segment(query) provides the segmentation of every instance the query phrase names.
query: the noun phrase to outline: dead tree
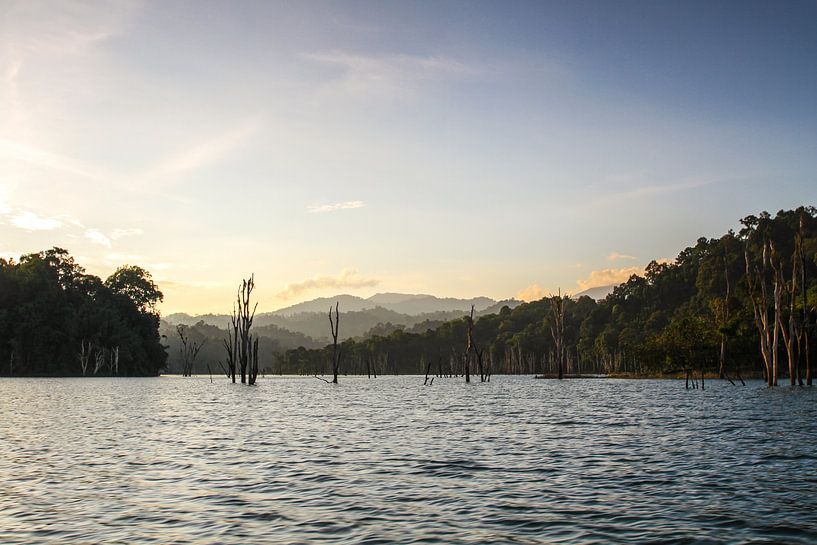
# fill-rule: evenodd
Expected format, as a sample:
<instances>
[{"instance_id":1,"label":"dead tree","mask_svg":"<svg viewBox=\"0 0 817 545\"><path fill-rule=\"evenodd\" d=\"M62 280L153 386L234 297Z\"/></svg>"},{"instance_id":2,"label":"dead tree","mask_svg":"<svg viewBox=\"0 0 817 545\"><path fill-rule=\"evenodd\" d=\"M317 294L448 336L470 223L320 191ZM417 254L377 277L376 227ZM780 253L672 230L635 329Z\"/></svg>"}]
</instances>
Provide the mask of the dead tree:
<instances>
[{"instance_id":1,"label":"dead tree","mask_svg":"<svg viewBox=\"0 0 817 545\"><path fill-rule=\"evenodd\" d=\"M768 239L764 239L761 252L760 265L751 261L748 248L744 252L747 282L749 290L749 297L752 304L755 325L759 334L761 354L764 362L767 386L777 386L777 362L778 322L776 317L770 319L769 308L772 303L768 292L773 289L774 305L778 308L779 290L780 286L776 284L769 286L768 276L771 248L771 244Z\"/></svg>"},{"instance_id":2,"label":"dead tree","mask_svg":"<svg viewBox=\"0 0 817 545\"><path fill-rule=\"evenodd\" d=\"M473 340L473 328L474 322L473 318L474 312L474 305L472 305L470 314L467 318L467 346L464 361L464 370L466 383L470 383L471 380L470 375L470 365L475 348Z\"/></svg>"},{"instance_id":3,"label":"dead tree","mask_svg":"<svg viewBox=\"0 0 817 545\"><path fill-rule=\"evenodd\" d=\"M795 259L799 263L800 271L800 292L803 316L801 326L799 343L802 348L800 352L803 365L805 367L806 383L808 386L812 386L812 373L809 350L809 316L807 296L806 275L806 259L803 246L804 242L805 218L802 214L800 218L798 232L796 237L795 252Z\"/></svg>"},{"instance_id":4,"label":"dead tree","mask_svg":"<svg viewBox=\"0 0 817 545\"><path fill-rule=\"evenodd\" d=\"M232 384L236 382L236 372L238 356L238 334L239 324L235 305L234 304L231 316L231 323L228 329L228 338L223 340L223 344L226 354L226 368L219 362L225 375L232 380Z\"/></svg>"},{"instance_id":5,"label":"dead tree","mask_svg":"<svg viewBox=\"0 0 817 545\"><path fill-rule=\"evenodd\" d=\"M429 375L431 369L431 365L432 365L431 359L430 358L427 362L425 374L424 385L428 385ZM432 383L433 381L433 376L432 378Z\"/></svg>"},{"instance_id":6,"label":"dead tree","mask_svg":"<svg viewBox=\"0 0 817 545\"><path fill-rule=\"evenodd\" d=\"M93 348L91 341L81 340L81 348L78 356L83 377L87 372L89 362Z\"/></svg>"},{"instance_id":7,"label":"dead tree","mask_svg":"<svg viewBox=\"0 0 817 545\"><path fill-rule=\"evenodd\" d=\"M109 362L110 370L112 375L114 374L118 375L119 353L119 345L109 351Z\"/></svg>"},{"instance_id":8,"label":"dead tree","mask_svg":"<svg viewBox=\"0 0 817 545\"><path fill-rule=\"evenodd\" d=\"M258 302L251 309L251 297L255 286L254 281L254 274L248 279L243 280L238 292L237 299L236 336L235 340L237 345L236 355L240 373L241 383L255 384L258 372L257 351L258 340L252 338L251 329Z\"/></svg>"},{"instance_id":9,"label":"dead tree","mask_svg":"<svg viewBox=\"0 0 817 545\"><path fill-rule=\"evenodd\" d=\"M563 379L563 371L565 350L564 343L564 301L559 290L558 295L550 298L551 306L551 318L552 316L551 331L555 346L555 354L557 366L558 379Z\"/></svg>"},{"instance_id":10,"label":"dead tree","mask_svg":"<svg viewBox=\"0 0 817 545\"><path fill-rule=\"evenodd\" d=\"M333 339L332 362L333 379L331 383L338 384L338 379L339 365L341 356L338 344L339 318L339 304L337 301L334 310L335 313L334 320L332 314L332 307L330 307L328 315L329 318L331 334Z\"/></svg>"},{"instance_id":11,"label":"dead tree","mask_svg":"<svg viewBox=\"0 0 817 545\"><path fill-rule=\"evenodd\" d=\"M778 278L776 281L781 283L784 288L784 294L787 298L789 314L787 327L782 324L782 311L776 314L780 321L779 326L787 357L789 371L790 385L793 386L798 383L802 385L799 367L799 343L801 336L797 319L796 305L797 293L797 268L798 260L795 252L792 258L791 282L786 283L783 271L783 262L781 258L775 271Z\"/></svg>"},{"instance_id":12,"label":"dead tree","mask_svg":"<svg viewBox=\"0 0 817 545\"><path fill-rule=\"evenodd\" d=\"M182 361L182 376L192 376L192 371L198 354L201 349L206 343L206 339L200 343L190 340L186 332L187 327L179 323L176 328L181 343L180 348L180 354Z\"/></svg>"},{"instance_id":13,"label":"dead tree","mask_svg":"<svg viewBox=\"0 0 817 545\"><path fill-rule=\"evenodd\" d=\"M96 375L100 369L104 366L106 358L106 349L101 348L96 351L95 357L95 364L93 374Z\"/></svg>"},{"instance_id":14,"label":"dead tree","mask_svg":"<svg viewBox=\"0 0 817 545\"><path fill-rule=\"evenodd\" d=\"M724 250L724 268L725 290L725 295L722 313L723 320L721 334L721 341L719 359L719 379L726 379L726 358L727 340L726 327L729 321L730 286L728 265L726 248Z\"/></svg>"}]
</instances>

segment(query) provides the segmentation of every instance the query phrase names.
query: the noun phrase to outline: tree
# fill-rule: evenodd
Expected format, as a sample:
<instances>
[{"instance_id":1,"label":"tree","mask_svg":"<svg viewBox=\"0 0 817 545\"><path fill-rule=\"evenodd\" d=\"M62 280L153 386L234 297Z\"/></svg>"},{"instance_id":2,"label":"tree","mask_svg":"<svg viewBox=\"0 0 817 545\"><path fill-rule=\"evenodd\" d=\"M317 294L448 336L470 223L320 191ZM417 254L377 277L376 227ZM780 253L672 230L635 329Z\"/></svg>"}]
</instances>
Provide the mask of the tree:
<instances>
[{"instance_id":1,"label":"tree","mask_svg":"<svg viewBox=\"0 0 817 545\"><path fill-rule=\"evenodd\" d=\"M105 285L114 292L128 296L140 310L155 313L157 303L163 301L163 295L154 282L150 273L144 269L138 266L125 265L120 267L105 281Z\"/></svg>"}]
</instances>

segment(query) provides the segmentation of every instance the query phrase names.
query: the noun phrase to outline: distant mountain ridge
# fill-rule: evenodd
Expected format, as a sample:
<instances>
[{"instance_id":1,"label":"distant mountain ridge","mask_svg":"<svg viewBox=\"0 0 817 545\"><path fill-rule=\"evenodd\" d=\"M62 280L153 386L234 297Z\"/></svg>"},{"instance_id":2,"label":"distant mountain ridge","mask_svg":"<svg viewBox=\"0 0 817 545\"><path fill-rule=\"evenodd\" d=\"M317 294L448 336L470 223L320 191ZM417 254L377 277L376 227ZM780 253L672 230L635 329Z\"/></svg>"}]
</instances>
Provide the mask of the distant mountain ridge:
<instances>
[{"instance_id":1,"label":"distant mountain ridge","mask_svg":"<svg viewBox=\"0 0 817 545\"><path fill-rule=\"evenodd\" d=\"M282 316L288 316L305 312L324 312L337 301L343 311L360 311L372 309L379 307L403 314L416 315L436 312L467 311L474 305L476 311L482 311L498 302L488 297L477 297L468 299L448 298L440 298L432 295L422 294L408 294L388 292L379 293L367 298L363 298L347 294L343 294L332 297L323 297L300 303L271 312L270 314Z\"/></svg>"},{"instance_id":2,"label":"distant mountain ridge","mask_svg":"<svg viewBox=\"0 0 817 545\"><path fill-rule=\"evenodd\" d=\"M260 327L273 325L284 330L305 335L317 340L325 340L330 332L326 315L331 306L339 302L343 337L361 337L377 326L402 326L410 328L423 323L440 323L463 316L474 306L477 315L498 313L503 306L514 308L522 302L514 300L496 301L487 297L478 297L467 299L443 298L422 294L380 293L368 298L362 298L346 294L315 299L271 312L257 314L253 325ZM206 324L224 328L231 322L227 314L210 314L195 316L184 313L173 313L163 318L166 323L173 325L179 324L192 325L202 321Z\"/></svg>"},{"instance_id":3,"label":"distant mountain ridge","mask_svg":"<svg viewBox=\"0 0 817 545\"><path fill-rule=\"evenodd\" d=\"M587 296L597 301L603 300L614 291L615 288L621 284L609 284L611 285L600 286L589 288L573 295L571 298L575 300L583 296Z\"/></svg>"}]
</instances>

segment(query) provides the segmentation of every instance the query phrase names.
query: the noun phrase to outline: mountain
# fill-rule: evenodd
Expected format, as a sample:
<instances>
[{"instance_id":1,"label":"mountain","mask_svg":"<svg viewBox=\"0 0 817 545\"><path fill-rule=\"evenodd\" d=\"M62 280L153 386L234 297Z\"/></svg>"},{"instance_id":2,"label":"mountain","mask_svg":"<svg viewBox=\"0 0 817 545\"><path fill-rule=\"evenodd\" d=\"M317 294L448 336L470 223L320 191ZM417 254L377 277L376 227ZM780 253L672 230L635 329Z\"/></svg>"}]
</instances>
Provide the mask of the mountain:
<instances>
[{"instance_id":1,"label":"mountain","mask_svg":"<svg viewBox=\"0 0 817 545\"><path fill-rule=\"evenodd\" d=\"M487 297L477 297L468 299L446 298L440 298L432 295L422 294L380 293L367 298L363 298L346 294L330 297L319 298L304 302L277 310L271 313L280 316L288 316L305 312L328 312L329 307L338 302L342 311L347 312L354 312L372 309L379 307L399 313L413 316L423 314L436 312L469 311L473 304L476 311L482 311L498 302Z\"/></svg>"},{"instance_id":2,"label":"mountain","mask_svg":"<svg viewBox=\"0 0 817 545\"><path fill-rule=\"evenodd\" d=\"M284 332L304 335L317 342L328 341L329 333L327 314L329 308L338 302L341 316L341 337L365 338L370 335L396 328L424 328L462 317L474 306L477 316L498 313L504 305L514 309L521 302L514 300L496 301L487 297L479 297L468 299L443 298L422 294L381 293L366 299L350 295L339 295L335 297L319 298L272 312L257 314L253 325L260 328L274 326L278 333L272 337L279 341ZM231 321L228 315L212 315L192 316L185 313L174 313L163 318L166 323L172 325L180 324L191 325L201 322L225 329Z\"/></svg>"},{"instance_id":3,"label":"mountain","mask_svg":"<svg viewBox=\"0 0 817 545\"><path fill-rule=\"evenodd\" d=\"M597 301L604 300L619 284L608 285L589 288L573 295L572 299L576 300L583 296L587 296Z\"/></svg>"}]
</instances>

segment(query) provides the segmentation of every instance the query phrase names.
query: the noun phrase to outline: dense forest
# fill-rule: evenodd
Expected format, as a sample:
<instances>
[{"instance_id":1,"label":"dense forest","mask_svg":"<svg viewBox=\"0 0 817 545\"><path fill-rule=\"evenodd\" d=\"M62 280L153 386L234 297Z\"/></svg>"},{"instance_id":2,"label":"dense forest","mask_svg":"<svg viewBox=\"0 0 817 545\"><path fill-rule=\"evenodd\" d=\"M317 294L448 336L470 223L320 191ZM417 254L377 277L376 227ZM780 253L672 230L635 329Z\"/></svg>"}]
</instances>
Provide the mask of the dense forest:
<instances>
[{"instance_id":1,"label":"dense forest","mask_svg":"<svg viewBox=\"0 0 817 545\"><path fill-rule=\"evenodd\" d=\"M484 373L601 374L664 375L705 372L736 381L748 376L761 377L775 385L779 376L810 383L810 369L805 361L815 359L814 329L817 292L817 222L814 208L802 207L794 210L743 218L739 232L729 232L717 239L700 238L694 245L683 250L672 263L650 262L643 276L634 275L601 302L588 298L550 297L479 318L472 324L469 316L415 334L401 330L360 340L347 340L341 343L341 373L432 373L438 375L463 374L480 366ZM272 372L315 374L329 372L332 346L317 350L290 349L276 359Z\"/></svg>"},{"instance_id":2,"label":"dense forest","mask_svg":"<svg viewBox=\"0 0 817 545\"><path fill-rule=\"evenodd\" d=\"M344 320L356 314L340 312L332 323L324 313L326 336L339 330L339 346L270 323L247 331L261 373L323 375L338 367L340 374L394 374L429 373L440 376L472 374L485 380L492 374L514 373L553 376L608 374L643 376L709 374L734 381L761 376L771 385L783 376L791 383L811 383L811 369L816 351L814 326L817 297L817 210L809 206L792 210L743 218L740 229L714 239L701 238L670 263L650 262L642 276L634 275L603 300L558 295L492 312L473 314L447 321L425 320L408 327L379 322L361 335L362 329L344 330ZM225 360L236 357L235 349L224 350L230 329L200 322L193 325L161 323L155 306L163 297L147 271L135 266L123 266L105 281L86 273L63 249L22 256L19 262L0 260L0 373L8 375L154 375L164 369L185 374L224 371Z\"/></svg>"},{"instance_id":3,"label":"dense forest","mask_svg":"<svg viewBox=\"0 0 817 545\"><path fill-rule=\"evenodd\" d=\"M19 261L0 259L0 375L7 376L156 376L165 365L166 353L159 336L159 317L155 305L162 300L162 295L148 272L137 266L122 266L103 282L100 278L87 274L64 249L54 248L48 251L22 256Z\"/></svg>"}]
</instances>

